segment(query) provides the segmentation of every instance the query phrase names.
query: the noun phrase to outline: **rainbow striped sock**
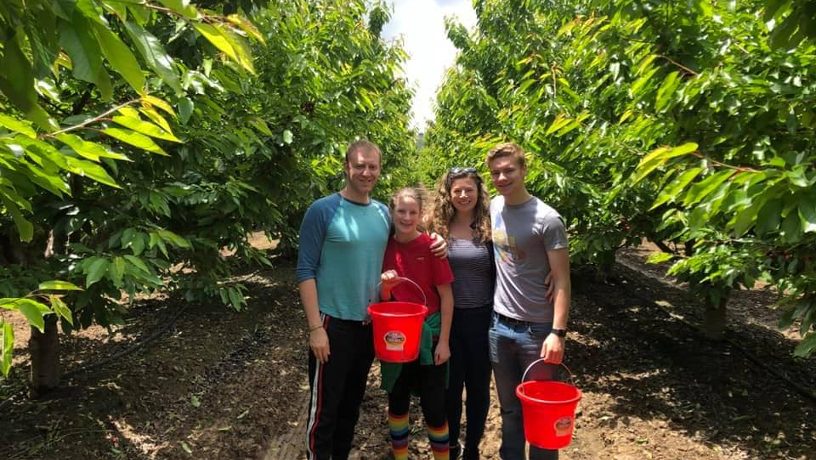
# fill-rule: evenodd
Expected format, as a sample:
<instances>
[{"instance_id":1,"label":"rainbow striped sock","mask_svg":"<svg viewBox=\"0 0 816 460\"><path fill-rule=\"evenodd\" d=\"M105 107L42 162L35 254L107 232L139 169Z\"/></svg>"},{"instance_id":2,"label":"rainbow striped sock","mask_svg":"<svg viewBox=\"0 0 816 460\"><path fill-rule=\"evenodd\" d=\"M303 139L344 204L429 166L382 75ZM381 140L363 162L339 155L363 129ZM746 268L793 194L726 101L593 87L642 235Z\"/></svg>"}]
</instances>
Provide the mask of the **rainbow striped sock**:
<instances>
[{"instance_id":1,"label":"rainbow striped sock","mask_svg":"<svg viewBox=\"0 0 816 460\"><path fill-rule=\"evenodd\" d=\"M449 431L447 421L440 427L434 427L427 425L428 436L433 454L434 460L449 460Z\"/></svg>"},{"instance_id":2,"label":"rainbow striped sock","mask_svg":"<svg viewBox=\"0 0 816 460\"><path fill-rule=\"evenodd\" d=\"M396 415L389 412L388 415L388 421L394 460L407 460L408 456L409 418L407 413L403 415Z\"/></svg>"}]
</instances>

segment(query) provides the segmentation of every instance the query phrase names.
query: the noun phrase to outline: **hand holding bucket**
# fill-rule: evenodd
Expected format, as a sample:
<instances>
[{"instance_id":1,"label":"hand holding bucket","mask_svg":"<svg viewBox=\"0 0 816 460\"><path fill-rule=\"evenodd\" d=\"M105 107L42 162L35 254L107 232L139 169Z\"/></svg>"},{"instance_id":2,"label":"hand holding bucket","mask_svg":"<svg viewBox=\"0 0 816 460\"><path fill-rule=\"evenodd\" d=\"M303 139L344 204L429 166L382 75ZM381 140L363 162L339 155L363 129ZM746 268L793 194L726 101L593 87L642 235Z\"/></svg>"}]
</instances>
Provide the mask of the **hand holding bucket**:
<instances>
[{"instance_id":1,"label":"hand holding bucket","mask_svg":"<svg viewBox=\"0 0 816 460\"><path fill-rule=\"evenodd\" d=\"M544 449L560 449L568 446L571 442L574 429L575 410L582 396L581 392L574 384L572 374L565 364L561 364L567 371L570 376L571 384L555 381L525 381L528 373L533 366L545 360L539 359L529 365L523 375L521 383L516 387L516 394L522 405L525 436L527 440L531 445Z\"/></svg>"},{"instance_id":2,"label":"hand holding bucket","mask_svg":"<svg viewBox=\"0 0 816 460\"><path fill-rule=\"evenodd\" d=\"M421 336L422 325L429 309L424 304L396 301L394 302L380 302L371 304L368 308L368 313L372 320L375 354L378 359L385 362L400 363L411 362L419 357L419 348ZM402 277L397 277L401 281L408 281L419 289L422 294L425 303L427 303L424 291L412 280Z\"/></svg>"}]
</instances>

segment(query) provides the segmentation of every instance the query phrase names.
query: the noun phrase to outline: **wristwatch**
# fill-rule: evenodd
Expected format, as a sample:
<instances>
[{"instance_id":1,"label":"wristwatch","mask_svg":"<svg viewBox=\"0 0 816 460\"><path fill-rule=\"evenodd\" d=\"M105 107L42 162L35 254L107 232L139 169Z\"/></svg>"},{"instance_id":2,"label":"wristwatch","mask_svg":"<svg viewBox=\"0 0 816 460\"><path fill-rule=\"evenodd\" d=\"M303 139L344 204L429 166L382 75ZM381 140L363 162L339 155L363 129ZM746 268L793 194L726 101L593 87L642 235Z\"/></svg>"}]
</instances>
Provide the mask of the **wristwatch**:
<instances>
[{"instance_id":1,"label":"wristwatch","mask_svg":"<svg viewBox=\"0 0 816 460\"><path fill-rule=\"evenodd\" d=\"M551 333L559 337L566 337L567 333L567 330L565 329L553 328L551 331Z\"/></svg>"}]
</instances>

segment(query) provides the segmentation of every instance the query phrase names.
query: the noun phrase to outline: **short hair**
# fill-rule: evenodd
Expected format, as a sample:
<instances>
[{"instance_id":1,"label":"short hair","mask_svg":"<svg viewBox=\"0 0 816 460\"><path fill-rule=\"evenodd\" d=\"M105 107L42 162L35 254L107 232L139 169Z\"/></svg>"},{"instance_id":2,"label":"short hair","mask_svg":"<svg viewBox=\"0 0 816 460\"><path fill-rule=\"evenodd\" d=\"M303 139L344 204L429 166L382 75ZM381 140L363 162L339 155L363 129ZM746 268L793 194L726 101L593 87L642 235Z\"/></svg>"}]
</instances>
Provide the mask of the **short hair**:
<instances>
[{"instance_id":1,"label":"short hair","mask_svg":"<svg viewBox=\"0 0 816 460\"><path fill-rule=\"evenodd\" d=\"M508 156L512 156L518 163L521 168L526 167L526 158L524 150L518 145L512 142L508 142L496 146L487 153L486 162L489 168L490 163L495 159Z\"/></svg>"},{"instance_id":2,"label":"short hair","mask_svg":"<svg viewBox=\"0 0 816 460\"><path fill-rule=\"evenodd\" d=\"M382 154L380 148L375 144L369 141L363 140L359 140L350 144L346 152L345 157L345 163L348 163L351 155L359 151L368 152L376 152L380 158L380 163L382 159Z\"/></svg>"}]
</instances>

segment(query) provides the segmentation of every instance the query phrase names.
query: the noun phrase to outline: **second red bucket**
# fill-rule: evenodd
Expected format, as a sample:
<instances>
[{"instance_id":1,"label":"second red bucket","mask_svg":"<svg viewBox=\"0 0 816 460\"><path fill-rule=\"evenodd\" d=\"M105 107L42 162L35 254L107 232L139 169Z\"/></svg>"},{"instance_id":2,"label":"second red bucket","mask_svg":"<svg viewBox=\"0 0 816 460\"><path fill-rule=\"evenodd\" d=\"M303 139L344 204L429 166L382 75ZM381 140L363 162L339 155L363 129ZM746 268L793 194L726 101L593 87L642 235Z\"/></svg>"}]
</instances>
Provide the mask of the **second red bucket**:
<instances>
[{"instance_id":1,"label":"second red bucket","mask_svg":"<svg viewBox=\"0 0 816 460\"><path fill-rule=\"evenodd\" d=\"M574 427L576 406L582 397L581 391L573 385L556 381L524 381L527 373L534 364L544 361L540 359L529 365L522 378L522 383L517 386L516 393L522 404L523 420L525 437L530 444L543 449L560 449L568 446L572 439Z\"/></svg>"}]
</instances>

